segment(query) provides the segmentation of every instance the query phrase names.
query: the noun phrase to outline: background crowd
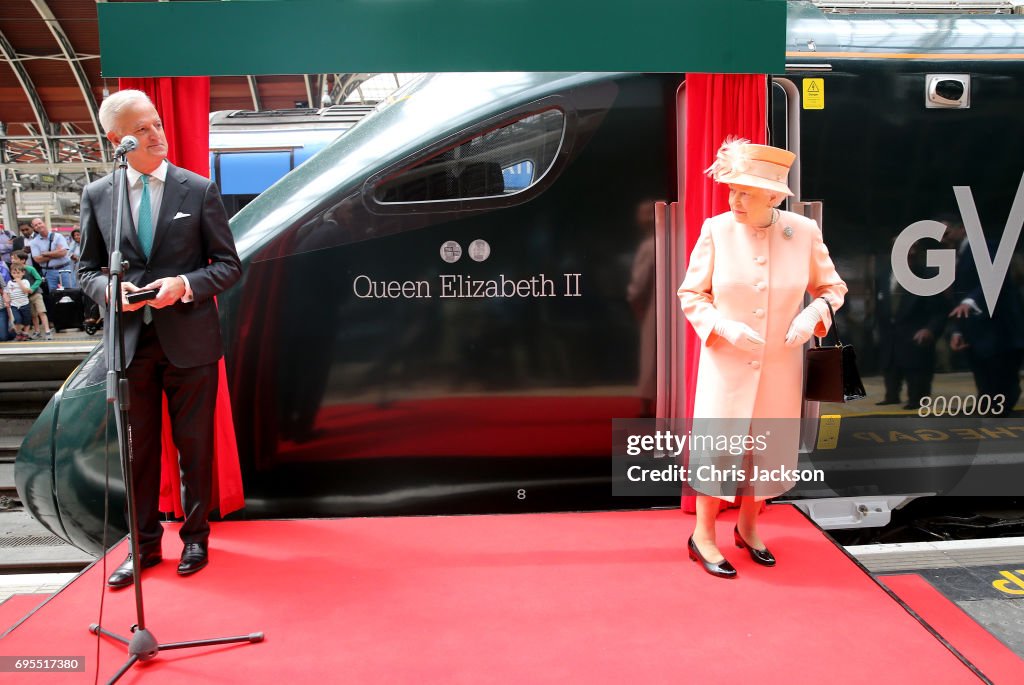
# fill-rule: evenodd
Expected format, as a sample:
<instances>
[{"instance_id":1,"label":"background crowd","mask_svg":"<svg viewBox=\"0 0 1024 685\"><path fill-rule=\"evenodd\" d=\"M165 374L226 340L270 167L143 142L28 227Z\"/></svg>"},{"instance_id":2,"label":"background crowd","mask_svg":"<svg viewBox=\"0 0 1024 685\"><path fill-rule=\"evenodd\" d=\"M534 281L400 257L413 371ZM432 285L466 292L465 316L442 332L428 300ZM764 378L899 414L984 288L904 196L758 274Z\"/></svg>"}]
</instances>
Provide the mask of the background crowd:
<instances>
[{"instance_id":1,"label":"background crowd","mask_svg":"<svg viewBox=\"0 0 1024 685\"><path fill-rule=\"evenodd\" d=\"M17 233L0 225L0 285L2 289L3 307L0 311L0 341L52 340L53 334L50 312L55 308L68 309L73 318L82 319L82 298L62 291L77 291L78 286L76 274L81 247L81 233L77 225L65 232L52 228L41 218L33 218L30 222L19 225Z\"/></svg>"}]
</instances>

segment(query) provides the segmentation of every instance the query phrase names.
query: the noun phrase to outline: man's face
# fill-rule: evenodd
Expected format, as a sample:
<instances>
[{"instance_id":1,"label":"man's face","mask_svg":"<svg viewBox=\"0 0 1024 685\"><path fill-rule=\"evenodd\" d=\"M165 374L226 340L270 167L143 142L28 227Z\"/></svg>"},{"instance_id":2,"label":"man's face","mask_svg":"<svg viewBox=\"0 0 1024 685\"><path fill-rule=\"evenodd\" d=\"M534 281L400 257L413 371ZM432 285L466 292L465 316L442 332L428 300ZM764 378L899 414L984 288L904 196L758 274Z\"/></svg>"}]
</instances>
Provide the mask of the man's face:
<instances>
[{"instance_id":1,"label":"man's face","mask_svg":"<svg viewBox=\"0 0 1024 685\"><path fill-rule=\"evenodd\" d=\"M32 220L31 225L33 229L43 237L48 237L49 229L43 221L43 220L37 218Z\"/></svg>"},{"instance_id":2,"label":"man's face","mask_svg":"<svg viewBox=\"0 0 1024 685\"><path fill-rule=\"evenodd\" d=\"M81 231L76 229L71 232L72 241L73 240L76 242L80 242L81 238Z\"/></svg>"},{"instance_id":3,"label":"man's face","mask_svg":"<svg viewBox=\"0 0 1024 685\"><path fill-rule=\"evenodd\" d=\"M24 224L20 226L20 231L23 237L30 237L32 234L32 230L30 226Z\"/></svg>"},{"instance_id":4,"label":"man's face","mask_svg":"<svg viewBox=\"0 0 1024 685\"><path fill-rule=\"evenodd\" d=\"M145 101L137 100L126 106L120 113L115 122L114 130L108 133L107 137L115 146L120 144L124 136L131 135L138 139L138 147L127 155L128 160L132 167L143 173L149 173L156 169L167 156L167 144L162 122L155 108Z\"/></svg>"}]
</instances>

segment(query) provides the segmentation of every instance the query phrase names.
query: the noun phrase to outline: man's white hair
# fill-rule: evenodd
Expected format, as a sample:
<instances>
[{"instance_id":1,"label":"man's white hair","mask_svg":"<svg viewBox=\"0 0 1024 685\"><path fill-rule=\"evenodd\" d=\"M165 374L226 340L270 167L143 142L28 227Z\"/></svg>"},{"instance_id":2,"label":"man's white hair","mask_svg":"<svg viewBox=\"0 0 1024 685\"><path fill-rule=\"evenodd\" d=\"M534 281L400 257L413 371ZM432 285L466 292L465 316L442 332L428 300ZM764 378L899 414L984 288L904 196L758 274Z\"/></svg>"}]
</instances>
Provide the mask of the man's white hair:
<instances>
[{"instance_id":1,"label":"man's white hair","mask_svg":"<svg viewBox=\"0 0 1024 685\"><path fill-rule=\"evenodd\" d=\"M145 92L131 89L116 91L104 99L99 109L99 115L100 123L106 133L113 131L119 114L130 104L140 100L152 105L152 101Z\"/></svg>"}]
</instances>

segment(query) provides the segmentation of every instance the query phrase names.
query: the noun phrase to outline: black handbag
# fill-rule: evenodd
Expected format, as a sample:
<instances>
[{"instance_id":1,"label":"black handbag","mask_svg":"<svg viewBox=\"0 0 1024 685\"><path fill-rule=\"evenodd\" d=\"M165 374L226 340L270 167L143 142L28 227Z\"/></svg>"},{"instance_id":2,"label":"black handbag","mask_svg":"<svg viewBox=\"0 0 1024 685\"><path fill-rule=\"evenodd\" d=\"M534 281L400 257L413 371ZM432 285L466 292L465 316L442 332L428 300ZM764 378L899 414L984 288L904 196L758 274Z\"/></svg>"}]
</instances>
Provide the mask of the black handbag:
<instances>
[{"instance_id":1,"label":"black handbag","mask_svg":"<svg viewBox=\"0 0 1024 685\"><path fill-rule=\"evenodd\" d=\"M804 394L805 399L822 402L844 402L864 398L866 394L856 363L856 355L852 345L843 345L840 339L837 323L830 302L825 298L821 298L826 302L832 319L831 332L835 333L835 345L822 345L822 339L814 337L815 345L806 350L806 364Z\"/></svg>"}]
</instances>

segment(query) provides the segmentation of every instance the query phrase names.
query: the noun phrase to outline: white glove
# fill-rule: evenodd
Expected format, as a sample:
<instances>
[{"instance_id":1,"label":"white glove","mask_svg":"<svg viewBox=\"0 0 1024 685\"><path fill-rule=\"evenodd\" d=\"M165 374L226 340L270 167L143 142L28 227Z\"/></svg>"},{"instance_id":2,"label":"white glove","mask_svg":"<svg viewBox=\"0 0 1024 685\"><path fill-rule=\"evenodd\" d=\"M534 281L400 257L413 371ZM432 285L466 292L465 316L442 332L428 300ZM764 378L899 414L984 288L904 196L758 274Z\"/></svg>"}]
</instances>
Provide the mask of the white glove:
<instances>
[{"instance_id":1,"label":"white glove","mask_svg":"<svg viewBox=\"0 0 1024 685\"><path fill-rule=\"evenodd\" d=\"M819 311L812 306L808 306L797 315L792 321L787 333L785 341L786 345L791 347L802 345L808 341L814 333L815 328L821 320L821 315Z\"/></svg>"},{"instance_id":2,"label":"white glove","mask_svg":"<svg viewBox=\"0 0 1024 685\"><path fill-rule=\"evenodd\" d=\"M752 352L759 351L764 347L765 339L749 326L741 322L727 319L721 319L714 325L714 332L725 339L733 345L743 350Z\"/></svg>"}]
</instances>

